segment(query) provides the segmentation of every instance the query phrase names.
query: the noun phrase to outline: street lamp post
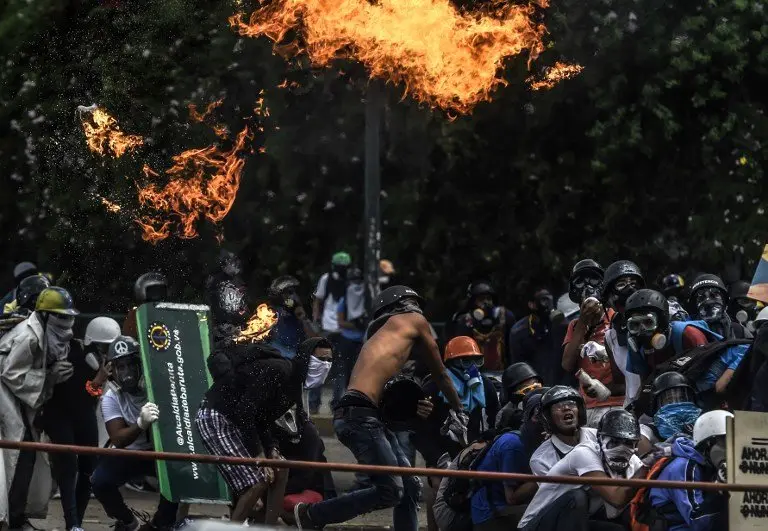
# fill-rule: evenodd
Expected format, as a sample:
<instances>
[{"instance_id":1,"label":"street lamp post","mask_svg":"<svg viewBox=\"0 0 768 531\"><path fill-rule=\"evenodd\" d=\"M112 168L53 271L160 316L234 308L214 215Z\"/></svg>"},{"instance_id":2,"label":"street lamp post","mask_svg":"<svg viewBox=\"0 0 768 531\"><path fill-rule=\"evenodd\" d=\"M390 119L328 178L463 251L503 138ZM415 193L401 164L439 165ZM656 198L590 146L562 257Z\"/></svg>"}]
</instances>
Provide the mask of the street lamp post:
<instances>
[{"instance_id":1,"label":"street lamp post","mask_svg":"<svg viewBox=\"0 0 768 531\"><path fill-rule=\"evenodd\" d=\"M379 293L379 267L381 244L381 224L380 201L381 186L380 147L381 118L383 105L383 91L379 81L371 79L367 93L365 107L365 145L364 194L364 274L366 285L366 307L370 310L373 301Z\"/></svg>"}]
</instances>

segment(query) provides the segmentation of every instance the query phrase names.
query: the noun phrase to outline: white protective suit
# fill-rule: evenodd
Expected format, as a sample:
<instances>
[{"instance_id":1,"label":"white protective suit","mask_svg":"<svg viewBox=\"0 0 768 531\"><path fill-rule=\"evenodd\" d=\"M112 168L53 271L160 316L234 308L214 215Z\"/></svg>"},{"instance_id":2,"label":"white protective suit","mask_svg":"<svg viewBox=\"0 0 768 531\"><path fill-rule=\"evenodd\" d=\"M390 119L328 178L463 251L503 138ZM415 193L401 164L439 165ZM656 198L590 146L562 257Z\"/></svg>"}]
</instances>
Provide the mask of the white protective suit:
<instances>
[{"instance_id":1,"label":"white protective suit","mask_svg":"<svg viewBox=\"0 0 768 531\"><path fill-rule=\"evenodd\" d=\"M22 414L30 427L34 441L40 441L40 433L34 426L34 419L43 403L49 398L52 392L52 386L46 386L46 364L44 331L39 315L35 312L26 320L19 324L0 339L0 438L8 440L20 441L24 439L25 428ZM37 453L34 471L28 494L26 513L28 517L45 518L48 503L51 497L52 483L50 468L46 454ZM2 450L0 480L0 522L8 522L8 496L19 454L17 450Z\"/></svg>"}]
</instances>

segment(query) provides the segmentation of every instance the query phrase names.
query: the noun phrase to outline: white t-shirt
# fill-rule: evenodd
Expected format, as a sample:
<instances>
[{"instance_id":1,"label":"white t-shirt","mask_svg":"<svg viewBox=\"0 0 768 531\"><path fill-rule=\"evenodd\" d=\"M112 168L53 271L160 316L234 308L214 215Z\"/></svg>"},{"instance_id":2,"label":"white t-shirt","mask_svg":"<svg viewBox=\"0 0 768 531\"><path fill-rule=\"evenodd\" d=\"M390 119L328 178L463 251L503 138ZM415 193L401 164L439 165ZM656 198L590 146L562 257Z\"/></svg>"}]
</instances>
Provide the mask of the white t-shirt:
<instances>
[{"instance_id":1,"label":"white t-shirt","mask_svg":"<svg viewBox=\"0 0 768 531\"><path fill-rule=\"evenodd\" d=\"M338 305L338 301L332 295L326 296L329 273L325 273L320 277L314 294L316 298L324 300L324 305L322 310L321 323L322 329L327 332L337 332L339 329L337 313Z\"/></svg>"},{"instance_id":2,"label":"white t-shirt","mask_svg":"<svg viewBox=\"0 0 768 531\"><path fill-rule=\"evenodd\" d=\"M101 404L102 413L105 423L115 419L122 418L129 425L137 423L141 408L147 401L146 397L142 400L131 400L131 396L126 393L109 389L103 394ZM138 450L151 450L153 446L146 431L143 431L134 442L126 446L125 449Z\"/></svg>"},{"instance_id":3,"label":"white t-shirt","mask_svg":"<svg viewBox=\"0 0 768 531\"><path fill-rule=\"evenodd\" d=\"M522 528L528 523L546 510L550 504L572 489L587 489L589 496L589 514L593 516L604 504L607 509L611 507L598 494L588 487L578 485L547 483L541 483L538 490L531 501L517 527ZM597 442L585 442L578 445L550 469L547 475L582 476L590 472L605 472ZM627 476L628 477L643 464L637 456L632 456Z\"/></svg>"},{"instance_id":4,"label":"white t-shirt","mask_svg":"<svg viewBox=\"0 0 768 531\"><path fill-rule=\"evenodd\" d=\"M566 455L570 453L574 447L564 442L555 435L553 435L547 440L541 444L533 454L530 460L530 467L534 475L546 475L550 469ZM579 444L587 442L597 442L597 433L595 428L582 427L579 431Z\"/></svg>"},{"instance_id":5,"label":"white t-shirt","mask_svg":"<svg viewBox=\"0 0 768 531\"><path fill-rule=\"evenodd\" d=\"M611 328L606 331L605 338L605 344L609 347L617 366L625 378L625 392L624 407L628 406L637 395L642 385L642 381L640 376L636 374L627 371L628 348L623 346L619 345L616 330Z\"/></svg>"}]
</instances>

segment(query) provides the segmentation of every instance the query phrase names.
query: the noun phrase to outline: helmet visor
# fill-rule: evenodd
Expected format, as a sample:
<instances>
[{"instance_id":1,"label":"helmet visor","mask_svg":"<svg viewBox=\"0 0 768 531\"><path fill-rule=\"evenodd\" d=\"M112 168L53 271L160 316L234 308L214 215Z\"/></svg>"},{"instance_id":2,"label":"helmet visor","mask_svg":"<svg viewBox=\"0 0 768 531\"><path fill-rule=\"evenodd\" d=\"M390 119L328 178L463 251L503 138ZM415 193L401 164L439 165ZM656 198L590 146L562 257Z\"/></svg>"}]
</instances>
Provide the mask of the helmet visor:
<instances>
[{"instance_id":1,"label":"helmet visor","mask_svg":"<svg viewBox=\"0 0 768 531\"><path fill-rule=\"evenodd\" d=\"M690 388L686 387L677 387L665 390L660 393L657 398L656 407L659 408L665 405L687 402L694 403L695 399L694 394Z\"/></svg>"}]
</instances>

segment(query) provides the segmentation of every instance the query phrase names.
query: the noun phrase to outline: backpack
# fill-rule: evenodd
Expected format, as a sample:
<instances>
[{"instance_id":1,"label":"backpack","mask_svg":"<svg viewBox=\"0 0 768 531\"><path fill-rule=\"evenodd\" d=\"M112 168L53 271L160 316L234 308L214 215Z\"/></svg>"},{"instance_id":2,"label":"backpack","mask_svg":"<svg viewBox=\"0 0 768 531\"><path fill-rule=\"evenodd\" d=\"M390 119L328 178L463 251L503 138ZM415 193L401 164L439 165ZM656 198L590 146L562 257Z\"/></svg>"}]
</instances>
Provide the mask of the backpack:
<instances>
[{"instance_id":1,"label":"backpack","mask_svg":"<svg viewBox=\"0 0 768 531\"><path fill-rule=\"evenodd\" d=\"M683 353L664 363L656 369L659 374L669 371L674 371L682 374L687 377L689 381L695 382L705 375L712 365L715 360L726 350L733 349L743 349L745 345L751 345L752 339L730 339L714 342L691 349Z\"/></svg>"},{"instance_id":2,"label":"backpack","mask_svg":"<svg viewBox=\"0 0 768 531\"><path fill-rule=\"evenodd\" d=\"M631 531L659 531L667 528L666 522L657 512L650 502L650 491L651 487L640 487L630 502L630 527ZM663 470L675 457L661 457L653 466L650 470L646 478L648 480L656 480Z\"/></svg>"},{"instance_id":3,"label":"backpack","mask_svg":"<svg viewBox=\"0 0 768 531\"><path fill-rule=\"evenodd\" d=\"M484 486L484 481L455 477L450 477L444 493L444 498L447 506L456 512L469 512L471 508L471 499L475 491ZM519 431L505 430L498 434L490 441L475 441L462 451L458 463L458 470L477 470L490 449L500 437L508 433L519 434Z\"/></svg>"}]
</instances>

